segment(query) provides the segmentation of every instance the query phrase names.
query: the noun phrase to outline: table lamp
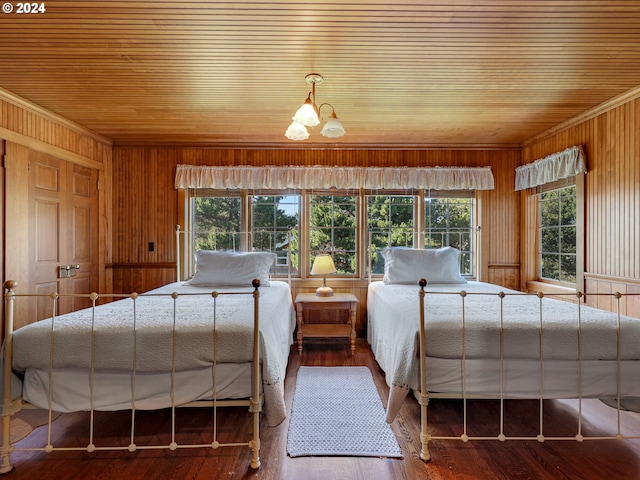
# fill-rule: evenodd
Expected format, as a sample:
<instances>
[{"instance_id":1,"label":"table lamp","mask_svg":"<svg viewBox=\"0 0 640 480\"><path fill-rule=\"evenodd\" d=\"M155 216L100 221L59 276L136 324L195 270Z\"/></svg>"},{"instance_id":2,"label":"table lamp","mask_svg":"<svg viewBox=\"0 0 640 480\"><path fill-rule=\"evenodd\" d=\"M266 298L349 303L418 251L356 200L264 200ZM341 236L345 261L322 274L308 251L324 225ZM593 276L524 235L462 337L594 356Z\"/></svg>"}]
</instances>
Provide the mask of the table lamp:
<instances>
[{"instance_id":1,"label":"table lamp","mask_svg":"<svg viewBox=\"0 0 640 480\"><path fill-rule=\"evenodd\" d=\"M326 275L337 273L332 257L328 254L318 254L315 258L310 274L313 275L323 275L323 285L316 290L316 295L322 297L328 297L333 295L333 290L326 285Z\"/></svg>"}]
</instances>

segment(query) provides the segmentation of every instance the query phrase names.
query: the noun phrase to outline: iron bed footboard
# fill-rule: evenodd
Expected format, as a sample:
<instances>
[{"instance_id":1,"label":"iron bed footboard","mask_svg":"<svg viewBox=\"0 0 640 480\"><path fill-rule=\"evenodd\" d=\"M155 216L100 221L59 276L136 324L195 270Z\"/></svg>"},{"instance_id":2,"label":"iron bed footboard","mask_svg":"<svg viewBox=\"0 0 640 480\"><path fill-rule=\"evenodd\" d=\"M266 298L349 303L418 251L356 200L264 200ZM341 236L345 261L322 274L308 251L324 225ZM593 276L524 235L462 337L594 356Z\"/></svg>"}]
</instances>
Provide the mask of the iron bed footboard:
<instances>
[{"instance_id":1,"label":"iron bed footboard","mask_svg":"<svg viewBox=\"0 0 640 480\"><path fill-rule=\"evenodd\" d=\"M512 398L501 392L495 395L474 395L466 392L464 386L466 382L464 365L466 360L464 356L464 340L461 366L462 393L430 393L427 378L427 369L425 313L425 298L429 292L424 291L428 283L423 278L419 282L419 376L420 390L413 392L420 406L420 416L421 420L420 437L421 445L420 458L428 462L431 458L428 445L431 440L456 440L466 442L474 440L490 440L503 442L509 440L528 440L542 442L550 440L570 440L580 442L591 440L640 440L640 435L625 435L622 430L622 416L625 412L621 405L620 367L621 363L620 340L620 299L628 294L612 293L617 302L617 311L613 314L617 316L617 391L615 395L616 409L616 433L611 435L586 436L583 431L583 400L591 397L582 397L581 384L582 380L578 377L577 413L578 419L576 435L560 436L546 436L543 421L543 403L545 399L542 389L542 374L540 374L540 396L531 400L537 400L539 422L537 434L528 436L511 436L504 434L505 414L504 401ZM428 417L429 398L462 399L463 407L462 433L458 436L450 436L434 435L429 432ZM472 436L467 433L467 401L478 398L500 400L500 412L499 431L494 436ZM462 291L458 293L462 298L463 305L462 309L463 315L462 323L464 332L464 296L473 294ZM578 312L578 343L581 343L581 326ZM501 385L503 381L503 364L505 360L501 353L500 361L501 369ZM585 294L577 292L577 309L580 309L580 298ZM506 294L502 292L498 294L501 302ZM541 319L540 330L540 339L542 339L543 328ZM578 364L582 362L582 355L579 353ZM541 299L545 296L541 293L536 295ZM543 358L541 348L540 363Z\"/></svg>"},{"instance_id":2,"label":"iron bed footboard","mask_svg":"<svg viewBox=\"0 0 640 480\"><path fill-rule=\"evenodd\" d=\"M228 446L248 446L251 451L250 467L257 470L260 465L260 432L259 425L263 399L261 392L261 368L251 368L251 396L247 399L236 399L226 400L217 398L215 377L216 373L216 356L213 357L212 370L213 399L191 402L181 405L175 404L176 346L175 311L174 309L173 351L167 353L172 356L171 385L171 442L164 444L139 446L135 442L135 420L136 404L134 381L132 381L131 409L131 426L129 444L121 447L99 446L94 443L93 379L96 370L93 355L93 340L96 334L92 327L91 336L92 340L91 379L90 386L92 407L90 411L89 442L85 447L57 447L51 444L52 407L50 401L47 427L48 431L47 445L41 448L31 448L19 449L11 444L11 416L24 408L33 408L20 398L13 399L11 389L13 369L12 365L14 344L13 340L15 317L15 302L18 297L35 297L39 295L21 294L16 293L17 282L9 280L4 283L5 315L5 333L3 351L3 386L2 439L0 473L8 473L14 468L11 459L11 453L21 451L43 451L48 453L61 450L66 451L71 450L93 452L109 450L127 450L132 452L138 450L159 449L174 450L186 448L206 448L215 449ZM207 407L213 409L213 438L210 443L196 444L179 444L175 438L175 418L176 408L188 406ZM247 441L242 441L235 443L219 443L217 434L217 407L247 406L252 416L251 438ZM259 305L259 281L254 279L252 292L215 291L204 294L181 294L185 295L210 295L213 300L212 307L215 313L215 305L219 297L231 295L253 296L253 320L252 359L253 365L260 365ZM94 312L100 295L93 293L88 296L93 304L91 308ZM52 299L54 313L58 294L46 295ZM216 332L214 312L213 349L215 353ZM129 297L135 300L139 294L119 295L119 297ZM51 376L54 370L53 354L49 370ZM180 294L174 293L170 296L175 300ZM136 372L134 366L131 374L134 379ZM53 382L50 382L50 392L54 390ZM106 295L103 297L118 297L118 295ZM133 366L136 361L134 348ZM52 326L55 318L54 314L52 321ZM51 339L54 334L52 329Z\"/></svg>"}]
</instances>

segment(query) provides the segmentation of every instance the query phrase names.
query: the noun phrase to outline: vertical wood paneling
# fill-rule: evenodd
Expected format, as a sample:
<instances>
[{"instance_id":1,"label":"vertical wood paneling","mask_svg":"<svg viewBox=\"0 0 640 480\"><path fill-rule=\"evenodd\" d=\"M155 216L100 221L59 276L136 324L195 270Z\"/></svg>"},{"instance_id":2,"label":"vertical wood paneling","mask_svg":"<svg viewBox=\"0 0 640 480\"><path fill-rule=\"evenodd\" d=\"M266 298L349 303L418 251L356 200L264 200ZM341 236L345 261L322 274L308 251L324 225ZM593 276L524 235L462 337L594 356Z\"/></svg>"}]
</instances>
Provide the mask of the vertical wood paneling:
<instances>
[{"instance_id":1,"label":"vertical wood paneling","mask_svg":"<svg viewBox=\"0 0 640 480\"><path fill-rule=\"evenodd\" d=\"M640 99L633 99L570 128L538 140L524 147L522 153L524 164L574 145L583 144L587 156L588 172L586 176L585 194L586 216L585 232L586 240L585 276L597 276L598 280L589 280L586 284L592 293L619 291L629 288L640 280L640 131ZM607 299L598 297L600 305L611 308L613 304ZM531 262L531 256L522 257L524 262Z\"/></svg>"},{"instance_id":2,"label":"vertical wood paneling","mask_svg":"<svg viewBox=\"0 0 640 480\"><path fill-rule=\"evenodd\" d=\"M111 145L109 141L93 133L62 118L44 111L23 101L8 97L6 93L0 92L0 127L25 137L26 141L31 140L52 146L103 164L111 159Z\"/></svg>"},{"instance_id":3,"label":"vertical wood paneling","mask_svg":"<svg viewBox=\"0 0 640 480\"><path fill-rule=\"evenodd\" d=\"M490 263L503 265L499 279L511 288L517 288L519 256L519 196L514 192L515 168L520 162L519 150L430 150L418 151L382 150L364 151L308 150L252 150L236 149L115 147L113 157L113 266L114 286L136 285L146 289L155 287L148 276L137 276L142 270L154 268L153 263L175 263L175 226L178 221L178 195L173 186L176 165L183 163L202 165L323 165L411 167L424 166L491 166L495 179L496 190L482 192L483 212L481 239L489 247L480 269L488 279L487 267ZM358 327L362 332L366 305L366 288L356 293L360 301ZM147 244L154 240L157 250L153 253L148 252ZM136 275L135 280L125 278L126 274ZM126 270L128 264L133 270Z\"/></svg>"},{"instance_id":4,"label":"vertical wood paneling","mask_svg":"<svg viewBox=\"0 0 640 480\"><path fill-rule=\"evenodd\" d=\"M27 224L29 217L28 193L29 175L35 171L31 157L33 153L49 155L59 160L89 167L94 171L110 164L112 149L109 141L75 124L16 97L12 97L8 92L0 91L0 143L7 139L6 162L3 172L6 177L6 198L10 198L10 204L3 211L3 226L5 230L4 265L3 271L6 276L18 280L22 292L30 291L35 287L29 284L30 257L28 247L34 244L35 239ZM105 180L99 193L99 207L95 211L99 218L99 229L100 247L91 251L91 263L98 267L91 273L93 289L104 290L105 286L104 266L106 259L106 232L110 231L110 207L105 200L108 193L108 186ZM66 216L69 212L64 211L59 213ZM96 188L92 181L90 188Z\"/></svg>"}]
</instances>

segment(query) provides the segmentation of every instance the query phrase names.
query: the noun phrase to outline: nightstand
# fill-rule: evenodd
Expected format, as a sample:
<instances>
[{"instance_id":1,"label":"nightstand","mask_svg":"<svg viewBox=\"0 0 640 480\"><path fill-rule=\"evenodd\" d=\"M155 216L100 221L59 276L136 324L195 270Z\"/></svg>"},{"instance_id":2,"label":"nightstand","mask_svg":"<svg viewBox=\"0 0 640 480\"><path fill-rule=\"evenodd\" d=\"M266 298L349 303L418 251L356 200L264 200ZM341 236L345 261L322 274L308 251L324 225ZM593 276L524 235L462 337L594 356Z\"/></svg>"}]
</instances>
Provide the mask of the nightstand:
<instances>
[{"instance_id":1,"label":"nightstand","mask_svg":"<svg viewBox=\"0 0 640 480\"><path fill-rule=\"evenodd\" d=\"M335 338L344 337L350 339L351 353L355 355L355 342L356 338L355 325L358 300L355 295L348 293L337 293L329 297L321 297L313 293L300 293L296 296L295 303L297 318L297 337L299 354L302 354L303 344L303 338ZM336 323L328 323L305 321L305 313L309 314L312 310L324 314L332 310L336 313L336 318L340 319L340 311L343 311L343 318L347 319ZM326 315L320 315L321 319Z\"/></svg>"}]
</instances>

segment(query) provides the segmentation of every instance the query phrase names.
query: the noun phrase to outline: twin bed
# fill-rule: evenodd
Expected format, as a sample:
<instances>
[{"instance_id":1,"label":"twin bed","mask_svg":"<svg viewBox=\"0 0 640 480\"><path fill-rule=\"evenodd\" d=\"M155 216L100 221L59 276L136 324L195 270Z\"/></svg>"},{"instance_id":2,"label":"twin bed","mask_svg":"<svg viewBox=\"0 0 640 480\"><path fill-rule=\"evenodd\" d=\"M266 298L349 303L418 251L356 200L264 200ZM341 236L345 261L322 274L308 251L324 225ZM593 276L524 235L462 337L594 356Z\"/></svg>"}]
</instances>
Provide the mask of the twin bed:
<instances>
[{"instance_id":1,"label":"twin bed","mask_svg":"<svg viewBox=\"0 0 640 480\"><path fill-rule=\"evenodd\" d=\"M284 378L295 326L295 317L289 283L269 279L274 257L269 253L198 252L195 276L188 282L177 282L143 294L133 294L105 304L102 297L91 295L92 308L35 322L13 331L13 318L20 310L19 302L33 302L32 296L19 294L13 282L5 282L6 325L3 361L3 419L2 474L11 470L10 416L22 408L41 408L53 412L92 411L132 410L131 443L122 449L135 450L135 410L205 405L214 409L227 405L247 405L254 416L252 438L245 444L252 449L251 467L259 468L259 415L263 404L268 425L277 425L285 419ZM409 391L414 390L422 409L421 459L429 460L428 440L440 438L429 434L427 423L428 398L522 398L529 399L613 397L619 405L624 399L640 397L640 320L584 306L580 301L569 302L512 291L494 285L467 281L459 275L457 249L447 248L437 250L385 249L385 279L370 283L367 300L368 324L367 339L390 387L387 421L392 421ZM199 447L220 448L214 428L212 441ZM148 447L175 449L184 447L174 442ZM100 450L89 437L89 443L78 450ZM465 424L459 440L469 441ZM493 439L506 440L502 429ZM533 439L544 440L543 428ZM583 440L580 429L572 439ZM427 278L419 287L415 278ZM260 369L252 368L259 358ZM42 450L56 450L52 444Z\"/></svg>"},{"instance_id":2,"label":"twin bed","mask_svg":"<svg viewBox=\"0 0 640 480\"><path fill-rule=\"evenodd\" d=\"M585 306L579 301L571 302L508 290L496 285L467 281L458 274L458 252L451 248L436 250L389 249L384 251L385 275L383 281L371 282L368 291L368 339L377 362L384 371L390 390L387 421L392 421L409 391L415 392L422 409L422 459L429 460L428 440L438 438L427 431L427 406L429 398L496 399L558 399L613 398L615 403L640 397L640 320ZM508 438L501 429L493 439L504 441ZM467 441L466 425L462 425L461 440ZM543 426L533 439L544 440ZM582 432L578 431L573 439L583 440ZM420 287L415 278L427 277Z\"/></svg>"},{"instance_id":3,"label":"twin bed","mask_svg":"<svg viewBox=\"0 0 640 480\"><path fill-rule=\"evenodd\" d=\"M13 282L5 282L6 325L3 361L3 427L2 472L11 471L10 415L23 408L39 408L55 412L91 411L99 411L132 410L131 443L122 449L135 450L135 410L170 409L183 406L203 406L215 409L225 406L248 406L253 415L253 436L245 444L252 449L251 467L259 468L259 415L263 405L268 424L275 426L285 420L284 380L295 324L290 285L286 282L270 280L269 274L276 256L266 252L253 253L197 251L196 272L190 281L173 283L143 294L132 294L108 303L99 304L104 298L91 294L92 307L72 313L34 322L12 331L14 314L24 310L19 303L33 301L32 296L18 294ZM214 428L211 442L201 446L211 448L221 447ZM184 446L172 441L154 447L174 450ZM90 437L88 444L77 449L92 451L101 449ZM54 445L46 445L42 450L55 451ZM253 368L257 358L261 368Z\"/></svg>"}]
</instances>

